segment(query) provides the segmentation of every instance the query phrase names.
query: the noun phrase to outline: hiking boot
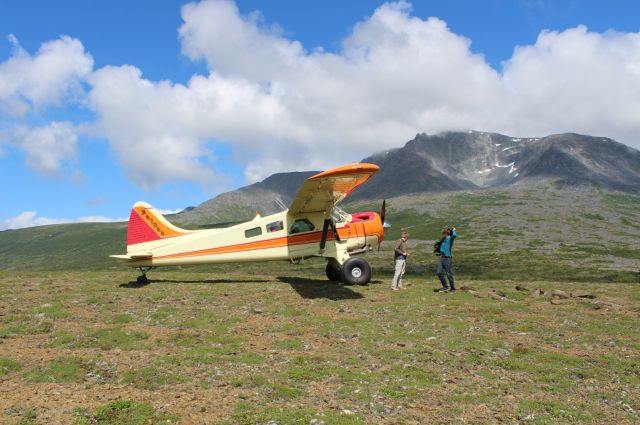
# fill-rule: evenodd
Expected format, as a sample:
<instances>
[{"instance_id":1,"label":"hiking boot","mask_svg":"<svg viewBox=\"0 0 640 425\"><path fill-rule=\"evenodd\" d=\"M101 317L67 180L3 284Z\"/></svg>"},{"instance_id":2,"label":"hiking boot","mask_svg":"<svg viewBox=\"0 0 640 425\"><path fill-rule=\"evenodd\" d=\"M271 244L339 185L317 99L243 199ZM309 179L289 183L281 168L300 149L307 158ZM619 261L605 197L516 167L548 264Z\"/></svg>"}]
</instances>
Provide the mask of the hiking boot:
<instances>
[{"instance_id":1,"label":"hiking boot","mask_svg":"<svg viewBox=\"0 0 640 425\"><path fill-rule=\"evenodd\" d=\"M456 289L453 289L449 290L449 293L455 293L458 291Z\"/></svg>"},{"instance_id":2,"label":"hiking boot","mask_svg":"<svg viewBox=\"0 0 640 425\"><path fill-rule=\"evenodd\" d=\"M433 290L435 291L433 292L447 292L450 290L447 288L438 288Z\"/></svg>"}]
</instances>

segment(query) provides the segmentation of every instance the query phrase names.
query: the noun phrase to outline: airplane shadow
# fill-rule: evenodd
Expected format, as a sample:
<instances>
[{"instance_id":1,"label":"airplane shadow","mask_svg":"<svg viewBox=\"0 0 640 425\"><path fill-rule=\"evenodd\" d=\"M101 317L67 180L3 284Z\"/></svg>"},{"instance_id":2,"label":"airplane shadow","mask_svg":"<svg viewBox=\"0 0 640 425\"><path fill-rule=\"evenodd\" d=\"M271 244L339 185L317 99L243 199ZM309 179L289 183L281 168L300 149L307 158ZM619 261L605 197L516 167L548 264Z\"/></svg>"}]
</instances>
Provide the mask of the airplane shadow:
<instances>
[{"instance_id":1,"label":"airplane shadow","mask_svg":"<svg viewBox=\"0 0 640 425\"><path fill-rule=\"evenodd\" d=\"M276 278L281 282L289 284L302 298L311 299L318 299L323 298L332 300L357 299L363 298L363 295L350 289L350 288L328 280L320 280L297 277L283 277L281 276Z\"/></svg>"},{"instance_id":2,"label":"airplane shadow","mask_svg":"<svg viewBox=\"0 0 640 425\"><path fill-rule=\"evenodd\" d=\"M150 279L145 283L140 283L136 281L132 281L125 283L121 283L118 287L125 288L140 288L148 285L152 283L188 283L186 284L195 283L215 284L232 283L265 283L270 282L269 280L259 279L220 279L186 280L164 279Z\"/></svg>"}]
</instances>

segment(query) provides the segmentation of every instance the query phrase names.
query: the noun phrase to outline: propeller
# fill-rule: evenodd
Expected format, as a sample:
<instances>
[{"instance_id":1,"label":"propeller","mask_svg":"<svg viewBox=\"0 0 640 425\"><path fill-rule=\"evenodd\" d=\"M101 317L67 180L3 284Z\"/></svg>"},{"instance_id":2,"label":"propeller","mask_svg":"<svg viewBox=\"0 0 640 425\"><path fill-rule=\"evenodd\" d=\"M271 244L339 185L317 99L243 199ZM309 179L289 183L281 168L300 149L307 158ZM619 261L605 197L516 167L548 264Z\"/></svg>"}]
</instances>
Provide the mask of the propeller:
<instances>
[{"instance_id":1,"label":"propeller","mask_svg":"<svg viewBox=\"0 0 640 425\"><path fill-rule=\"evenodd\" d=\"M392 227L387 223L385 222L386 208L386 199L384 199L381 208L380 213L380 217L383 230L383 233L385 228ZM381 246L382 240L379 240L378 246L377 249L379 251Z\"/></svg>"}]
</instances>

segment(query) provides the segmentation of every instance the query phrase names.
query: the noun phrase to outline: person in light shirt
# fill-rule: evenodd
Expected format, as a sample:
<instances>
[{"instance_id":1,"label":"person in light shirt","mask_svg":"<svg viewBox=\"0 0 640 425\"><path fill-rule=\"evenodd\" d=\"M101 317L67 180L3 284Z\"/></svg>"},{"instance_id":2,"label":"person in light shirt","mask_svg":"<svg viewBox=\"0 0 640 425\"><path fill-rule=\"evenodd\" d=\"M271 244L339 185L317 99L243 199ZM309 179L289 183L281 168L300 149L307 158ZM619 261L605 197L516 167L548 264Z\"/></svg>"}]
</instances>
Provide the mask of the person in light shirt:
<instances>
[{"instance_id":1,"label":"person in light shirt","mask_svg":"<svg viewBox=\"0 0 640 425\"><path fill-rule=\"evenodd\" d=\"M390 287L394 290L404 289L402 282L402 276L404 275L406 267L406 260L409 255L406 249L406 242L409 236L408 232L404 231L401 233L401 237L396 243L394 251L395 267L395 271L393 279Z\"/></svg>"}]
</instances>

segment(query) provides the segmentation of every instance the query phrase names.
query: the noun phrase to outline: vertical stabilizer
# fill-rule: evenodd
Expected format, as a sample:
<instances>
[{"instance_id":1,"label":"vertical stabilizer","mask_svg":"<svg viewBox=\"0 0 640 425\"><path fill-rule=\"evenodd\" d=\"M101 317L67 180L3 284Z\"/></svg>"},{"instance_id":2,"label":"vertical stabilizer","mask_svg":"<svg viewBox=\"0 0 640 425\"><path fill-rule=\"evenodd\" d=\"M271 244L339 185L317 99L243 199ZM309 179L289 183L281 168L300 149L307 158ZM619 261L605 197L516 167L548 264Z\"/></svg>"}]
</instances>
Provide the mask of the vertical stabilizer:
<instances>
[{"instance_id":1,"label":"vertical stabilizer","mask_svg":"<svg viewBox=\"0 0 640 425\"><path fill-rule=\"evenodd\" d=\"M183 235L191 232L179 228L173 225L167 220L149 204L142 202L137 202L132 208L128 224L127 235L127 252L131 246Z\"/></svg>"}]
</instances>

